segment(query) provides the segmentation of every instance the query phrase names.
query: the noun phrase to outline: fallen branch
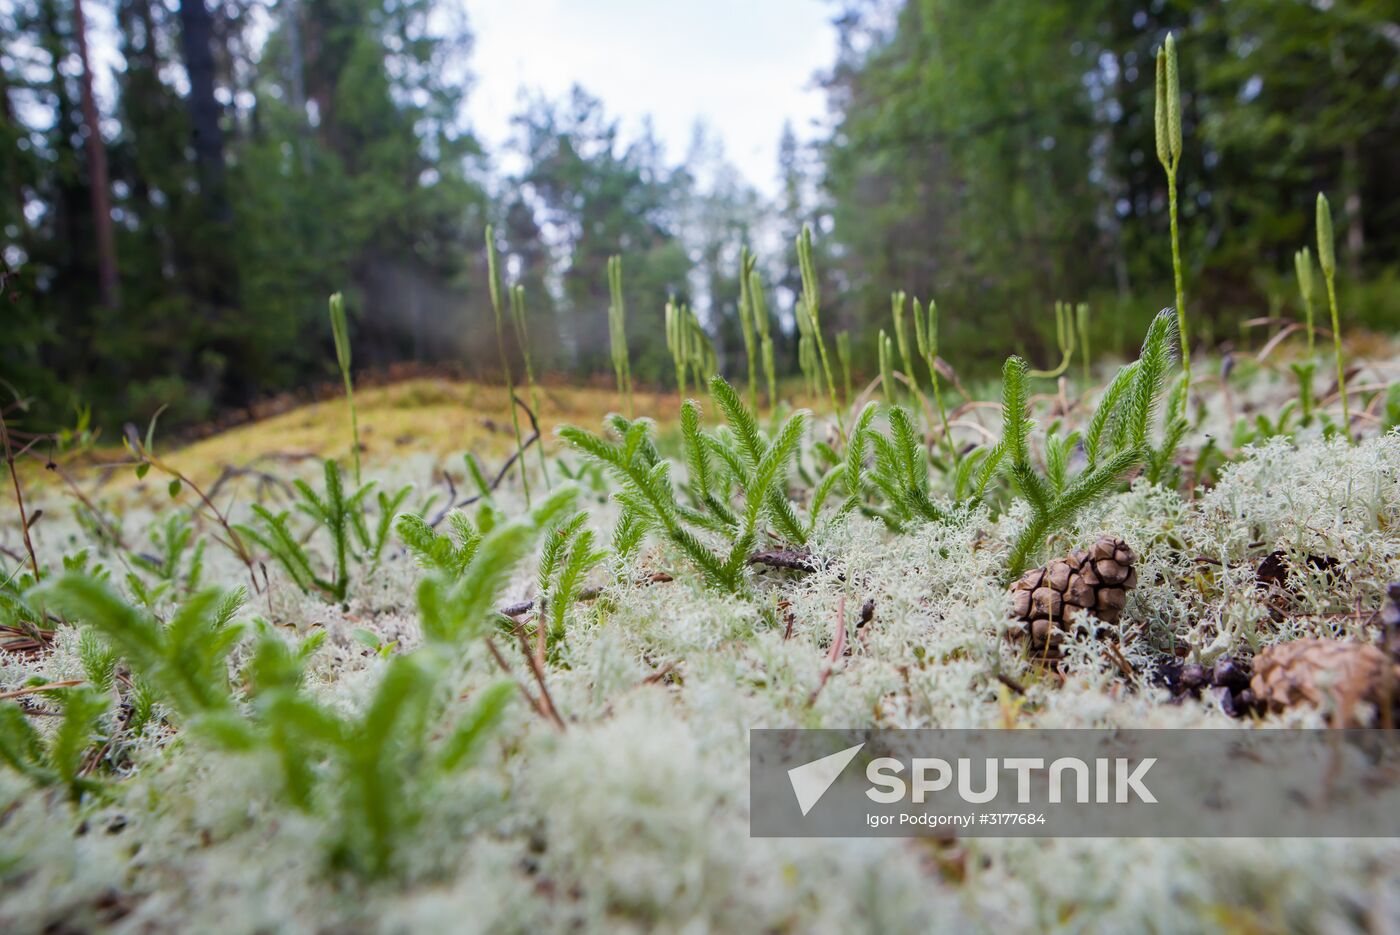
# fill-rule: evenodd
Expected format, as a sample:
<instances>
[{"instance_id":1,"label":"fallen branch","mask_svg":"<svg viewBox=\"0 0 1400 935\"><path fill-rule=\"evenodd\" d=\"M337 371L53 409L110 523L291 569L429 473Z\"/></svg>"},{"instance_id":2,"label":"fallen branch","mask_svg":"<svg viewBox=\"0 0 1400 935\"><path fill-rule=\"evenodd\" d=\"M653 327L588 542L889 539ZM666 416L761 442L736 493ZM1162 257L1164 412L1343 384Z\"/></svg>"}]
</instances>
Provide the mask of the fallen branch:
<instances>
[{"instance_id":1,"label":"fallen branch","mask_svg":"<svg viewBox=\"0 0 1400 935\"><path fill-rule=\"evenodd\" d=\"M84 684L84 680L76 679L59 681L12 690L0 693L0 700L9 700L59 688L71 687Z\"/></svg>"},{"instance_id":2,"label":"fallen branch","mask_svg":"<svg viewBox=\"0 0 1400 935\"><path fill-rule=\"evenodd\" d=\"M498 609L497 613L505 617L515 619L528 613L536 606L533 598L511 604ZM580 603L594 600L602 594L604 588L599 585L581 590L575 600ZM670 582L674 580L672 576L662 572L657 572L642 580L640 584L646 585Z\"/></svg>"},{"instance_id":3,"label":"fallen branch","mask_svg":"<svg viewBox=\"0 0 1400 935\"><path fill-rule=\"evenodd\" d=\"M999 671L996 675L997 680L1018 695L1024 696L1027 693L1025 687L1012 677Z\"/></svg>"},{"instance_id":4,"label":"fallen branch","mask_svg":"<svg viewBox=\"0 0 1400 935\"><path fill-rule=\"evenodd\" d=\"M487 486L487 493L495 491L508 475L517 460L521 458L531 445L540 440L540 431L536 417L531 408L512 393L512 402L523 409L530 421L532 432L506 460ZM432 527L438 526L451 510L468 506L481 500L485 494L479 493L444 507L428 524Z\"/></svg>"},{"instance_id":5,"label":"fallen branch","mask_svg":"<svg viewBox=\"0 0 1400 935\"><path fill-rule=\"evenodd\" d=\"M527 701L535 712L546 719L550 720L548 712L538 699L534 697L526 687L514 674L509 663L491 638L487 637L485 641L488 649L500 669L511 677L521 694Z\"/></svg>"},{"instance_id":6,"label":"fallen branch","mask_svg":"<svg viewBox=\"0 0 1400 935\"><path fill-rule=\"evenodd\" d=\"M810 552L805 549L794 550L790 549L779 549L755 552L748 556L747 563L751 565L760 564L773 567L805 572L814 572L818 570L818 564L813 558Z\"/></svg>"},{"instance_id":7,"label":"fallen branch","mask_svg":"<svg viewBox=\"0 0 1400 935\"><path fill-rule=\"evenodd\" d=\"M9 428L2 414L0 414L0 439L3 443L5 459L11 479L18 508L22 536L35 582L41 580L41 574L37 556L30 533L31 521L27 514L16 466L16 454L12 446ZM19 452L22 454L35 443L36 439L31 441Z\"/></svg>"}]
</instances>

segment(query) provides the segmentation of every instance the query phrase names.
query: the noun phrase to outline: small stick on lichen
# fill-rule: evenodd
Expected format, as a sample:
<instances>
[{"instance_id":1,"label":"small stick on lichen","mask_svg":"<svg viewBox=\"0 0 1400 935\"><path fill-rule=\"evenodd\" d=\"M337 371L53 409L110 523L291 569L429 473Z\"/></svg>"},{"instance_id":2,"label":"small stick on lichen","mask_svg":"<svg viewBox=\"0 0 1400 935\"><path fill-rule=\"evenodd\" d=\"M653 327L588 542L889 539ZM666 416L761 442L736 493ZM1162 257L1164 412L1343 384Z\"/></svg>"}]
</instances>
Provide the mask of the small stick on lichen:
<instances>
[{"instance_id":1,"label":"small stick on lichen","mask_svg":"<svg viewBox=\"0 0 1400 935\"><path fill-rule=\"evenodd\" d=\"M51 682L43 684L30 686L0 693L0 700L9 700L61 688L72 687L84 684L84 680L78 679Z\"/></svg>"},{"instance_id":2,"label":"small stick on lichen","mask_svg":"<svg viewBox=\"0 0 1400 935\"><path fill-rule=\"evenodd\" d=\"M845 651L847 637L846 624L846 604L845 595L841 595L838 602L836 628L832 646L822 670L818 683L807 700L807 707L812 707L829 679L836 663L842 656Z\"/></svg>"}]
</instances>

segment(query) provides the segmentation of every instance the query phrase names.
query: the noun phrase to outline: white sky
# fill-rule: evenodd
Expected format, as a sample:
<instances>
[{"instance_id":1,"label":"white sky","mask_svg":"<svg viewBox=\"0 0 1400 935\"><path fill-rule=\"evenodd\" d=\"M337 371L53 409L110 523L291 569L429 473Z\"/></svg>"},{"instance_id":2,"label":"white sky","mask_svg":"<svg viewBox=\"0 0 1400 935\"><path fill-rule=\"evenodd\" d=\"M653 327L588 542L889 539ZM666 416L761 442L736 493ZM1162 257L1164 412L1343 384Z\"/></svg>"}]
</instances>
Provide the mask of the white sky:
<instances>
[{"instance_id":1,"label":"white sky","mask_svg":"<svg viewBox=\"0 0 1400 935\"><path fill-rule=\"evenodd\" d=\"M777 146L784 120L790 118L800 140L811 137L813 124L825 115L824 97L813 76L834 62L836 36L829 20L836 11L828 0L475 0L466 4L475 42L470 64L475 83L468 98L467 115L488 151L497 154L511 137L510 117L520 110L522 88L558 99L576 82L603 102L606 113L621 120L624 141L633 139L649 113L670 162L684 158L697 118L723 141L726 156L757 189L769 195L777 191Z\"/></svg>"}]
</instances>

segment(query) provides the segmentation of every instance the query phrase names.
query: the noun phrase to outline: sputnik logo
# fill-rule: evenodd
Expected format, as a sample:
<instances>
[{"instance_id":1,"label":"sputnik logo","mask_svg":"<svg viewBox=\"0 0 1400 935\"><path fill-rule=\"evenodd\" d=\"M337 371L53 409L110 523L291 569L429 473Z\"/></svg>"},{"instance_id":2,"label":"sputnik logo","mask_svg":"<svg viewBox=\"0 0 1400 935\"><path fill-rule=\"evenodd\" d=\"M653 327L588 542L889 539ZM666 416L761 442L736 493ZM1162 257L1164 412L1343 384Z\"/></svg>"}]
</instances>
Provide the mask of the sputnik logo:
<instances>
[{"instance_id":1,"label":"sputnik logo","mask_svg":"<svg viewBox=\"0 0 1400 935\"><path fill-rule=\"evenodd\" d=\"M788 775L802 814L804 818L835 782L865 744L861 743L788 770Z\"/></svg>"}]
</instances>

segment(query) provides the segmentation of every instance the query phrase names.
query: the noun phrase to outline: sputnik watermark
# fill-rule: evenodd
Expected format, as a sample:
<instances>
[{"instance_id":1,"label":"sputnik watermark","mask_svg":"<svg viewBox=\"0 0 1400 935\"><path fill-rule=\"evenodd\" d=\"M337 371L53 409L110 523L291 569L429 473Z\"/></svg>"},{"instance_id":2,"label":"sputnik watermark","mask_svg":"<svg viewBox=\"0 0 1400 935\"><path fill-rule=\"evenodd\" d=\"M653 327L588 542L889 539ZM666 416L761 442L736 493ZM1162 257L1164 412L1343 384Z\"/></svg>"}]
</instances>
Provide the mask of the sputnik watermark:
<instances>
[{"instance_id":1,"label":"sputnik watermark","mask_svg":"<svg viewBox=\"0 0 1400 935\"><path fill-rule=\"evenodd\" d=\"M972 804L984 804L998 799L1001 771L1015 773L1016 803L1024 804L1032 802L1032 785L1037 777L1044 777L1048 803L1057 804L1065 801L1066 774L1071 774L1073 801L1083 804L1091 802L1126 804L1134 799L1148 804L1157 801L1142 780L1157 760L1154 756L1137 762L1124 757L1094 759L1092 769L1094 780L1091 791L1091 765L1076 757L1059 757L1047 766L1043 757L984 758L981 788L974 788L975 770L972 758L959 758L952 763L940 758L914 757L910 766L911 781L906 782L901 776L906 763L894 757L881 757L871 761L866 767L866 777L874 786L865 793L872 801L883 804L897 803L907 798L915 804L924 804L927 795L954 788L960 800Z\"/></svg>"},{"instance_id":2,"label":"sputnik watermark","mask_svg":"<svg viewBox=\"0 0 1400 935\"><path fill-rule=\"evenodd\" d=\"M760 836L955 835L1108 836L1400 836L1400 731L1178 730L1094 731L1015 730L845 731L756 730L751 732L751 833Z\"/></svg>"}]
</instances>

